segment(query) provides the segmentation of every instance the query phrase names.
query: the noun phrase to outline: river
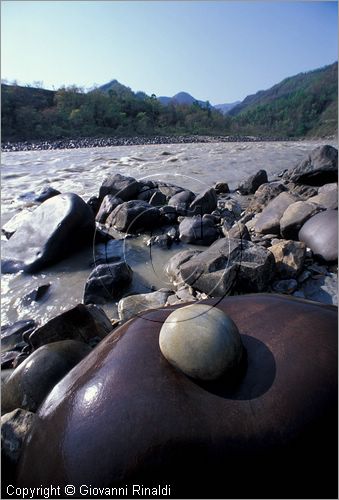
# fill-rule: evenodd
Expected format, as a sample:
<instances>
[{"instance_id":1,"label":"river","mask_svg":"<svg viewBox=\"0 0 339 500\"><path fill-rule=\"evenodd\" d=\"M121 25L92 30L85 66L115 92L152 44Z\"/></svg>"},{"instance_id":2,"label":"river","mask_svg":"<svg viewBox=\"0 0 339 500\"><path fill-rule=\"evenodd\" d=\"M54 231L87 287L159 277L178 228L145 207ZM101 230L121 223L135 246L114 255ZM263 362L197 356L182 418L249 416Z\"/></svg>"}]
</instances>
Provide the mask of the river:
<instances>
[{"instance_id":1,"label":"river","mask_svg":"<svg viewBox=\"0 0 339 500\"><path fill-rule=\"evenodd\" d=\"M62 192L75 192L86 201L92 196L98 195L100 185L107 174L118 173L132 176L138 179L149 178L170 182L198 192L212 185L217 181L226 181L232 190L245 178L260 169L265 169L270 180L282 170L292 167L316 146L328 143L320 140L297 142L249 142L128 146L63 150L2 153L2 225L25 207L35 207L31 196L47 184ZM82 301L85 283L98 248L91 247L35 275L27 275L22 272L2 276L2 324L12 323L18 320L31 318L42 323ZM134 271L133 284L128 293L143 292L170 286L164 273L164 266L168 259L183 246L175 245L169 250L160 250L150 253L150 248L146 246L144 237L114 243L117 252L123 255ZM33 302L27 307L22 298L38 286L47 283L51 285L45 297L39 302ZM117 317L116 304L112 303L103 306L110 317Z\"/></svg>"}]
</instances>

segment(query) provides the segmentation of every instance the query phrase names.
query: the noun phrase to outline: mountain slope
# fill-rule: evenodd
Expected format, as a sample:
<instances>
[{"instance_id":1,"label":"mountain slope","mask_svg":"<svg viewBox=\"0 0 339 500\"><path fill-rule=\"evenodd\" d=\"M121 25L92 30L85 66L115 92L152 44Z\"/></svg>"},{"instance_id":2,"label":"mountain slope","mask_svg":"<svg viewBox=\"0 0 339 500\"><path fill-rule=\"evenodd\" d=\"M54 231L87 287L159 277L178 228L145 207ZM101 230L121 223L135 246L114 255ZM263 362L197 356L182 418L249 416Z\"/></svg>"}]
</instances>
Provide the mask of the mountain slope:
<instances>
[{"instance_id":1,"label":"mountain slope","mask_svg":"<svg viewBox=\"0 0 339 500\"><path fill-rule=\"evenodd\" d=\"M226 114L230 112L231 110L232 109L239 104L240 104L241 101L236 101L232 103L227 103L214 105L214 108L220 111L224 114Z\"/></svg>"},{"instance_id":2,"label":"mountain slope","mask_svg":"<svg viewBox=\"0 0 339 500\"><path fill-rule=\"evenodd\" d=\"M273 135L278 134L289 136L310 136L319 134L323 135L336 133L337 127L338 74L338 62L331 65L306 73L302 73L284 80L266 91L261 91L247 97L227 114L235 118L232 123L234 132L238 130L250 134L265 134L269 133Z\"/></svg>"},{"instance_id":3,"label":"mountain slope","mask_svg":"<svg viewBox=\"0 0 339 500\"><path fill-rule=\"evenodd\" d=\"M170 97L162 96L158 97L159 102L164 105L174 104L185 105L191 105L196 102L202 106L206 106L206 101L202 101L195 98L191 95L188 93L183 91L176 94L172 97Z\"/></svg>"}]
</instances>

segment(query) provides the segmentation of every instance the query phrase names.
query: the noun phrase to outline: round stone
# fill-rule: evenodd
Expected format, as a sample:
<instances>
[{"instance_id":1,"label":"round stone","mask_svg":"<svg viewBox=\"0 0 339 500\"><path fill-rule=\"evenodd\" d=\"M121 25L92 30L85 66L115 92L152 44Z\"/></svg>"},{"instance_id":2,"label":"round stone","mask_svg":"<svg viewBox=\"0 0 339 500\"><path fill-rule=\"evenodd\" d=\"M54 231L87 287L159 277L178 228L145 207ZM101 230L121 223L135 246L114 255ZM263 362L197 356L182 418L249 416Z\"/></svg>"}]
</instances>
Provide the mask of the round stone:
<instances>
[{"instance_id":1,"label":"round stone","mask_svg":"<svg viewBox=\"0 0 339 500\"><path fill-rule=\"evenodd\" d=\"M237 327L230 317L218 308L203 304L193 304L178 309L171 313L164 322L160 332L159 341L160 349L165 358L174 366L190 377L202 380L215 380L229 370L237 366L242 356L243 349L240 335Z\"/></svg>"}]
</instances>

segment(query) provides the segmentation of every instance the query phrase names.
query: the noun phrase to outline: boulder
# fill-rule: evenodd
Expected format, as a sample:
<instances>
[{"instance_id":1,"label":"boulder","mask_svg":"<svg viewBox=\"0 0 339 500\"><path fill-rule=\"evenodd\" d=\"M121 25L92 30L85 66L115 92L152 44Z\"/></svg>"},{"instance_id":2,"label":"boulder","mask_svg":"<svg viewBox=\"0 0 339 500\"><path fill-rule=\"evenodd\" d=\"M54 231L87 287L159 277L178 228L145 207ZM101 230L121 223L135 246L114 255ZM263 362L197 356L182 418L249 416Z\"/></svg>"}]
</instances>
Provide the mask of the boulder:
<instances>
[{"instance_id":1,"label":"boulder","mask_svg":"<svg viewBox=\"0 0 339 500\"><path fill-rule=\"evenodd\" d=\"M1 370L10 369L14 367L14 363L20 354L21 353L17 350L13 351L8 350L4 352L1 352Z\"/></svg>"},{"instance_id":2,"label":"boulder","mask_svg":"<svg viewBox=\"0 0 339 500\"><path fill-rule=\"evenodd\" d=\"M84 343L72 340L57 341L41 347L35 351L17 367L6 381L2 389L1 396L1 405L3 414L19 408L35 412L50 391L65 375L70 370L90 352L91 348Z\"/></svg>"},{"instance_id":3,"label":"boulder","mask_svg":"<svg viewBox=\"0 0 339 500\"><path fill-rule=\"evenodd\" d=\"M165 268L165 270L171 281L175 286L179 286L185 283L182 278L180 274L180 269L183 264L187 262L193 257L201 253L201 250L183 250L174 255L168 262Z\"/></svg>"},{"instance_id":4,"label":"boulder","mask_svg":"<svg viewBox=\"0 0 339 500\"><path fill-rule=\"evenodd\" d=\"M227 238L244 240L251 241L251 237L249 232L245 224L240 223L236 223L228 230L223 226L222 230L225 237Z\"/></svg>"},{"instance_id":5,"label":"boulder","mask_svg":"<svg viewBox=\"0 0 339 500\"><path fill-rule=\"evenodd\" d=\"M331 209L336 210L338 207L338 191L337 189L333 189L326 192L322 192L315 196L311 197L308 201L317 205L322 209Z\"/></svg>"},{"instance_id":6,"label":"boulder","mask_svg":"<svg viewBox=\"0 0 339 500\"><path fill-rule=\"evenodd\" d=\"M338 259L338 212L335 210L327 210L317 214L310 218L302 227L299 232L299 240L305 242L307 246L311 249L315 256L320 257L326 261L333 261Z\"/></svg>"},{"instance_id":7,"label":"boulder","mask_svg":"<svg viewBox=\"0 0 339 500\"><path fill-rule=\"evenodd\" d=\"M113 329L110 321L103 310L99 307L94 305L88 305L78 304L78 305L59 315L53 318L43 325L34 330L28 338L29 342L35 349L45 344L62 340L78 340L88 343L97 338L102 339Z\"/></svg>"},{"instance_id":8,"label":"boulder","mask_svg":"<svg viewBox=\"0 0 339 500\"><path fill-rule=\"evenodd\" d=\"M48 199L60 194L61 194L60 191L57 190L50 186L45 186L40 190L34 199L35 202L37 202L41 203L47 200Z\"/></svg>"},{"instance_id":9,"label":"boulder","mask_svg":"<svg viewBox=\"0 0 339 500\"><path fill-rule=\"evenodd\" d=\"M301 272L304 263L306 248L305 243L289 240L283 240L267 248L274 255L276 266L276 273L282 278L294 278Z\"/></svg>"},{"instance_id":10,"label":"boulder","mask_svg":"<svg viewBox=\"0 0 339 500\"><path fill-rule=\"evenodd\" d=\"M136 179L132 177L125 176L118 173L108 176L103 182L99 191L99 197L102 201L104 197L109 194L119 198L124 201L128 201L136 198L142 186Z\"/></svg>"},{"instance_id":11,"label":"boulder","mask_svg":"<svg viewBox=\"0 0 339 500\"><path fill-rule=\"evenodd\" d=\"M288 193L282 191L276 198L269 202L257 219L254 227L256 232L266 234L271 233L276 234L280 234L280 220L288 206L297 201L295 197Z\"/></svg>"},{"instance_id":12,"label":"boulder","mask_svg":"<svg viewBox=\"0 0 339 500\"><path fill-rule=\"evenodd\" d=\"M194 199L195 198L195 194L191 191L187 190L185 190L173 195L169 200L167 205L172 206L176 208L176 210L185 215L191 203Z\"/></svg>"},{"instance_id":13,"label":"boulder","mask_svg":"<svg viewBox=\"0 0 339 500\"><path fill-rule=\"evenodd\" d=\"M11 218L2 228L2 232L6 237L8 239L13 235L20 226L28 220L30 219L32 213L32 209L25 208Z\"/></svg>"},{"instance_id":14,"label":"boulder","mask_svg":"<svg viewBox=\"0 0 339 500\"><path fill-rule=\"evenodd\" d=\"M180 192L184 191L184 188L168 183L160 182L157 185L158 189L169 199L170 198L176 194Z\"/></svg>"},{"instance_id":15,"label":"boulder","mask_svg":"<svg viewBox=\"0 0 339 500\"><path fill-rule=\"evenodd\" d=\"M157 308L162 307L166 304L168 297L174 293L170 290L165 289L149 293L133 295L126 297L122 298L119 302L118 307L118 311L120 320L125 321L140 313L149 309L153 309Z\"/></svg>"},{"instance_id":16,"label":"boulder","mask_svg":"<svg viewBox=\"0 0 339 500\"><path fill-rule=\"evenodd\" d=\"M319 211L319 207L315 204L308 202L302 201L298 201L293 203L286 208L280 221L280 232L282 236L286 239L290 239L297 240L299 231L303 224L311 217Z\"/></svg>"},{"instance_id":17,"label":"boulder","mask_svg":"<svg viewBox=\"0 0 339 500\"><path fill-rule=\"evenodd\" d=\"M167 197L161 192L162 191L156 190L152 195L149 200L150 205L159 207L165 205L167 201Z\"/></svg>"},{"instance_id":18,"label":"boulder","mask_svg":"<svg viewBox=\"0 0 339 500\"><path fill-rule=\"evenodd\" d=\"M118 263L103 264L97 265L87 279L84 292L84 304L103 304L108 301L114 301L121 298L127 287L132 281L133 272L129 265L124 262L116 262Z\"/></svg>"},{"instance_id":19,"label":"boulder","mask_svg":"<svg viewBox=\"0 0 339 500\"><path fill-rule=\"evenodd\" d=\"M177 371L162 356L159 349L159 331L174 307L150 311L118 328L57 384L38 411L38 421L25 445L19 465L16 487L34 487L57 484L63 489L68 484L79 485L83 484L109 488L135 484L153 488L155 484L170 484L172 494L179 498L270 498L278 495L284 498L337 498L337 402L337 308L271 294L255 294L203 301L225 312L237 325L247 356L246 362L236 377L219 382L198 382ZM229 480L225 483L225 470Z\"/></svg>"},{"instance_id":20,"label":"boulder","mask_svg":"<svg viewBox=\"0 0 339 500\"><path fill-rule=\"evenodd\" d=\"M274 258L271 252L248 241L225 238L224 237L212 244L208 249L193 257L187 262L180 266L180 275L185 283L200 291L205 293L210 296L219 297L234 291L240 291L241 293L262 291L266 289L273 276L274 270Z\"/></svg>"},{"instance_id":21,"label":"boulder","mask_svg":"<svg viewBox=\"0 0 339 500\"><path fill-rule=\"evenodd\" d=\"M243 195L245 195L254 194L259 187L260 186L267 183L268 182L267 173L265 170L260 170L251 176L238 186L237 190Z\"/></svg>"},{"instance_id":22,"label":"boulder","mask_svg":"<svg viewBox=\"0 0 339 500\"><path fill-rule=\"evenodd\" d=\"M230 190L228 184L228 183L220 181L215 183L214 188L217 194L226 194L230 192Z\"/></svg>"},{"instance_id":23,"label":"boulder","mask_svg":"<svg viewBox=\"0 0 339 500\"><path fill-rule=\"evenodd\" d=\"M290 193L296 196L302 200L304 201L318 194L318 187L313 186L309 186L301 184L297 184L292 182L287 182L286 187Z\"/></svg>"},{"instance_id":24,"label":"boulder","mask_svg":"<svg viewBox=\"0 0 339 500\"><path fill-rule=\"evenodd\" d=\"M321 146L316 148L303 160L294 168L286 173L284 177L296 183L317 186L321 186L327 183L338 181L338 153L337 149L329 145Z\"/></svg>"},{"instance_id":25,"label":"boulder","mask_svg":"<svg viewBox=\"0 0 339 500\"><path fill-rule=\"evenodd\" d=\"M214 188L210 188L197 195L190 205L189 208L189 214L194 215L202 215L213 212L217 207L217 196Z\"/></svg>"},{"instance_id":26,"label":"boulder","mask_svg":"<svg viewBox=\"0 0 339 500\"><path fill-rule=\"evenodd\" d=\"M108 216L116 207L122 203L124 203L122 199L112 195L108 194L103 199L100 206L96 216L95 218L97 222L104 224Z\"/></svg>"},{"instance_id":27,"label":"boulder","mask_svg":"<svg viewBox=\"0 0 339 500\"><path fill-rule=\"evenodd\" d=\"M162 222L160 215L159 209L141 200L133 200L131 201L125 202L117 206L110 215L106 218L106 225L113 226L116 230L120 231L134 233L146 229L151 229L159 226Z\"/></svg>"},{"instance_id":28,"label":"boulder","mask_svg":"<svg viewBox=\"0 0 339 500\"><path fill-rule=\"evenodd\" d=\"M22 304L27 307L27 306L31 305L32 302L38 302L45 298L49 291L51 285L50 283L46 283L46 284L41 285L34 289L23 297L21 301Z\"/></svg>"},{"instance_id":29,"label":"boulder","mask_svg":"<svg viewBox=\"0 0 339 500\"><path fill-rule=\"evenodd\" d=\"M95 217L100 207L101 202L99 198L96 196L91 196L86 203L91 209Z\"/></svg>"},{"instance_id":30,"label":"boulder","mask_svg":"<svg viewBox=\"0 0 339 500\"><path fill-rule=\"evenodd\" d=\"M218 228L215 226L214 222L209 219L197 215L193 217L185 217L179 226L179 236L180 240L186 243L208 246L216 240L220 235Z\"/></svg>"},{"instance_id":31,"label":"boulder","mask_svg":"<svg viewBox=\"0 0 339 500\"><path fill-rule=\"evenodd\" d=\"M190 377L200 380L215 380L237 368L243 356L243 348L238 328L229 316L219 309L213 308L206 304L192 304L173 311L165 321L160 330L159 341L160 350L169 363Z\"/></svg>"},{"instance_id":32,"label":"boulder","mask_svg":"<svg viewBox=\"0 0 339 500\"><path fill-rule=\"evenodd\" d=\"M155 188L156 187L143 186L140 191L137 197L138 200L149 202L152 196L156 193L162 192Z\"/></svg>"},{"instance_id":33,"label":"boulder","mask_svg":"<svg viewBox=\"0 0 339 500\"><path fill-rule=\"evenodd\" d=\"M55 196L47 200L34 210L29 217L16 231L4 247L3 256L4 260L3 272L16 272L21 269L30 273L34 273L47 266L60 260L70 253L80 249L83 245L88 244L92 241L95 227L93 214L90 208L78 195L70 193Z\"/></svg>"},{"instance_id":34,"label":"boulder","mask_svg":"<svg viewBox=\"0 0 339 500\"><path fill-rule=\"evenodd\" d=\"M257 189L252 199L249 203L246 209L246 213L256 213L260 212L267 206L269 202L277 197L281 193L288 189L280 182L270 182L272 183L263 184Z\"/></svg>"},{"instance_id":35,"label":"boulder","mask_svg":"<svg viewBox=\"0 0 339 500\"><path fill-rule=\"evenodd\" d=\"M124 240L118 240L112 239L103 243L96 244L93 249L93 259L90 264L96 267L102 264L106 264L123 260L124 258L125 247Z\"/></svg>"}]
</instances>

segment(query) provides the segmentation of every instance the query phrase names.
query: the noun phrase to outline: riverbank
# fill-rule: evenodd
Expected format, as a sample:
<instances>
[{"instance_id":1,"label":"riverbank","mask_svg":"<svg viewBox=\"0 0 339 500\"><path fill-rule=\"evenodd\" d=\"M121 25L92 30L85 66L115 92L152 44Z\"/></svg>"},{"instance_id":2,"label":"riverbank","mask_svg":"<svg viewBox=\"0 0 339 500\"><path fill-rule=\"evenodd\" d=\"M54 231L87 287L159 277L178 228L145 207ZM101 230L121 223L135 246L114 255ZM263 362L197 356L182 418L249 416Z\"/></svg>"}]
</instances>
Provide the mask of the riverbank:
<instances>
[{"instance_id":1,"label":"riverbank","mask_svg":"<svg viewBox=\"0 0 339 500\"><path fill-rule=\"evenodd\" d=\"M188 136L182 135L180 136L157 136L143 137L139 136L131 137L84 138L81 138L37 141L22 141L12 142L8 141L1 144L1 149L3 152L32 151L87 148L115 146L155 145L166 144L185 144L229 142L267 142L290 141L298 141L298 139L292 138L278 138L258 136Z\"/></svg>"}]
</instances>

